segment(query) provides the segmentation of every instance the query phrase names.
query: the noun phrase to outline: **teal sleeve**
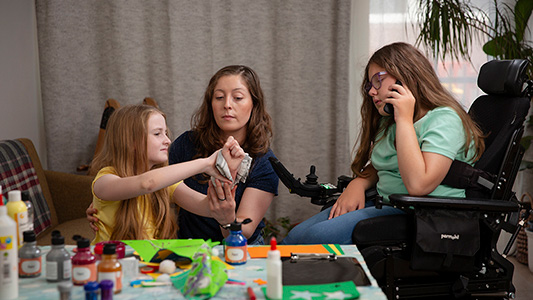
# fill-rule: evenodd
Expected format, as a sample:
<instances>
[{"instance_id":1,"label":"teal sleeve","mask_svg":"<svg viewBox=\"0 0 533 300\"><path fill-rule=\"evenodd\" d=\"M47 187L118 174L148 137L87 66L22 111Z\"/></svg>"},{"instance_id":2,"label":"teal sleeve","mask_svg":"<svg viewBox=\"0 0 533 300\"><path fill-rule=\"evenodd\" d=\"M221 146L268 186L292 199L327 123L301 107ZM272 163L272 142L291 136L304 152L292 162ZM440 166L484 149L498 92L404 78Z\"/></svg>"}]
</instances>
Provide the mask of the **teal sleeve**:
<instances>
[{"instance_id":1,"label":"teal sleeve","mask_svg":"<svg viewBox=\"0 0 533 300\"><path fill-rule=\"evenodd\" d=\"M462 122L456 112L449 108L431 112L433 113L421 125L419 139L420 147L422 152L430 152L440 154L454 160L458 155L458 153L464 149L465 141L465 134Z\"/></svg>"}]
</instances>

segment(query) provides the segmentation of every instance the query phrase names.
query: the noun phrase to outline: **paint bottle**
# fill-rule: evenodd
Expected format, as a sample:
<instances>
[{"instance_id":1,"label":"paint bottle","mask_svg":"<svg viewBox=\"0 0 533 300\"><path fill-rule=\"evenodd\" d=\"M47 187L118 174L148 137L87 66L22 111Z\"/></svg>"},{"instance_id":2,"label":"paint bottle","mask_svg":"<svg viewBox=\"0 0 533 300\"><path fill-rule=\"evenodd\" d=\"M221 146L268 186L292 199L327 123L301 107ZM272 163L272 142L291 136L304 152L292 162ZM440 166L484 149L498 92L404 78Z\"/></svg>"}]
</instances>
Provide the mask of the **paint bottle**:
<instances>
[{"instance_id":1,"label":"paint bottle","mask_svg":"<svg viewBox=\"0 0 533 300\"><path fill-rule=\"evenodd\" d=\"M66 281L58 284L57 287L60 294L59 300L71 300L72 298L72 288L73 286L71 282L70 281Z\"/></svg>"},{"instance_id":2,"label":"paint bottle","mask_svg":"<svg viewBox=\"0 0 533 300\"><path fill-rule=\"evenodd\" d=\"M0 299L14 299L18 298L17 255L17 224L12 218L8 216L7 207L3 205L3 199L1 185L0 188L0 270L3 270L0 273Z\"/></svg>"},{"instance_id":3,"label":"paint bottle","mask_svg":"<svg viewBox=\"0 0 533 300\"><path fill-rule=\"evenodd\" d=\"M29 190L26 190L21 192L21 197L23 202L26 204L27 208L27 217L28 215L27 224L27 229L25 230L34 230L34 208L30 198Z\"/></svg>"},{"instance_id":4,"label":"paint bottle","mask_svg":"<svg viewBox=\"0 0 533 300\"><path fill-rule=\"evenodd\" d=\"M23 242L23 232L28 229L28 222L27 207L25 203L21 201L21 190L13 190L8 192L8 201L7 205L8 214L17 224L17 236L18 246L21 246Z\"/></svg>"},{"instance_id":5,"label":"paint bottle","mask_svg":"<svg viewBox=\"0 0 533 300\"><path fill-rule=\"evenodd\" d=\"M104 245L102 256L102 258L97 268L98 274L98 282L102 283L102 281L109 280L113 282L113 291L115 294L121 292L122 286L122 267L117 257L116 250L116 245L112 243L109 243Z\"/></svg>"},{"instance_id":6,"label":"paint bottle","mask_svg":"<svg viewBox=\"0 0 533 300\"><path fill-rule=\"evenodd\" d=\"M273 236L270 243L271 248L267 254L266 268L267 266L267 285L266 292L267 298L272 299L283 299L282 273L282 264L280 256L280 252L277 248L277 240Z\"/></svg>"},{"instance_id":7,"label":"paint bottle","mask_svg":"<svg viewBox=\"0 0 533 300\"><path fill-rule=\"evenodd\" d=\"M18 250L19 262L19 278L27 278L40 277L42 270L42 256L41 249L37 246L35 233L33 230L23 231L23 243L22 247Z\"/></svg>"},{"instance_id":8,"label":"paint bottle","mask_svg":"<svg viewBox=\"0 0 533 300\"><path fill-rule=\"evenodd\" d=\"M89 282L97 280L96 259L91 251L90 246L90 240L86 238L78 238L77 241L77 251L75 255L71 258L72 264L72 280L74 285L84 285Z\"/></svg>"},{"instance_id":9,"label":"paint bottle","mask_svg":"<svg viewBox=\"0 0 533 300\"><path fill-rule=\"evenodd\" d=\"M94 281L90 281L84 285L85 296L85 300L98 300L98 292L99 286L98 282Z\"/></svg>"},{"instance_id":10,"label":"paint bottle","mask_svg":"<svg viewBox=\"0 0 533 300\"><path fill-rule=\"evenodd\" d=\"M46 257L46 280L50 282L56 282L70 280L71 278L72 268L71 257L67 250L65 249L64 244L64 237L60 235L59 231L52 232L52 240L51 238L52 247L50 251Z\"/></svg>"},{"instance_id":11,"label":"paint bottle","mask_svg":"<svg viewBox=\"0 0 533 300\"><path fill-rule=\"evenodd\" d=\"M101 300L112 300L113 298L113 292L114 282L111 280L102 280L99 285L100 285L100 288Z\"/></svg>"},{"instance_id":12,"label":"paint bottle","mask_svg":"<svg viewBox=\"0 0 533 300\"><path fill-rule=\"evenodd\" d=\"M247 260L247 240L242 234L242 223L235 221L230 224L229 231L230 229L230 235L225 238L224 245L225 261L229 264L234 265L238 265L245 264Z\"/></svg>"}]
</instances>

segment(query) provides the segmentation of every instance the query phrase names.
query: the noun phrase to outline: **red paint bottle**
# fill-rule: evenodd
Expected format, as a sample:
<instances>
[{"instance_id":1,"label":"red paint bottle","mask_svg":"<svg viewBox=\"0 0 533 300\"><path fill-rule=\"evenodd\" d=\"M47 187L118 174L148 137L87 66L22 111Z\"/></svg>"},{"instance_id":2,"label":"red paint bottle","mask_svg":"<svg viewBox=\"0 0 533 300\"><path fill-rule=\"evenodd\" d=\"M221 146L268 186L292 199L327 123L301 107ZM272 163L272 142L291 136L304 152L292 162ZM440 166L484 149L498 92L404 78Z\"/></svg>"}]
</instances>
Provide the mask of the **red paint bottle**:
<instances>
[{"instance_id":1,"label":"red paint bottle","mask_svg":"<svg viewBox=\"0 0 533 300\"><path fill-rule=\"evenodd\" d=\"M73 284L78 285L83 285L89 282L98 280L97 279L96 258L91 251L90 247L90 243L89 239L83 238L77 239L77 252L72 258L72 278Z\"/></svg>"}]
</instances>

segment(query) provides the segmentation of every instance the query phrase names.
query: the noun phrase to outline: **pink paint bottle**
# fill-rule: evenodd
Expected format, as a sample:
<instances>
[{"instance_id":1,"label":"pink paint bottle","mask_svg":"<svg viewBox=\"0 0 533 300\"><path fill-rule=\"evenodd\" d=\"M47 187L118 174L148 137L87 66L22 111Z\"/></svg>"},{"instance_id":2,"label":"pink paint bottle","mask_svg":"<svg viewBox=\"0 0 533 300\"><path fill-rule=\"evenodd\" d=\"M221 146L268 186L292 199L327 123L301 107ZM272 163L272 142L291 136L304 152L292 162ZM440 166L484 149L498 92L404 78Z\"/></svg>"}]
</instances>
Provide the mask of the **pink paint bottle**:
<instances>
[{"instance_id":1,"label":"pink paint bottle","mask_svg":"<svg viewBox=\"0 0 533 300\"><path fill-rule=\"evenodd\" d=\"M79 238L77 241L77 252L72 258L72 280L74 285L83 285L91 281L96 281L97 277L96 258L91 251L90 247L90 243L89 239L83 238Z\"/></svg>"}]
</instances>

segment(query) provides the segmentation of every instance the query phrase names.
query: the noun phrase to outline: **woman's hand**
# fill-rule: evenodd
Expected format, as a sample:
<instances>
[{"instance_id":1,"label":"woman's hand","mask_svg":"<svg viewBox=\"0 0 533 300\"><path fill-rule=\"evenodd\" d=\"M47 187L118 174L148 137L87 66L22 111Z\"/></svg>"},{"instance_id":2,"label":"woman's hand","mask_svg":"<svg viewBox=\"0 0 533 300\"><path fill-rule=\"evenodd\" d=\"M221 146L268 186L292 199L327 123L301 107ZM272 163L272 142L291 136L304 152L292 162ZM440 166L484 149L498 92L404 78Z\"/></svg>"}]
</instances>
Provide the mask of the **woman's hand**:
<instances>
[{"instance_id":1,"label":"woman's hand","mask_svg":"<svg viewBox=\"0 0 533 300\"><path fill-rule=\"evenodd\" d=\"M235 194L237 186L232 189L230 184L222 184L219 180L215 179L216 184L214 185L210 180L208 188L207 195L209 203L210 214L218 223L223 225L231 223L235 220L236 216L235 211L236 205L235 198Z\"/></svg>"},{"instance_id":2,"label":"woman's hand","mask_svg":"<svg viewBox=\"0 0 533 300\"><path fill-rule=\"evenodd\" d=\"M98 211L95 207L94 209L92 202L91 205L87 208L86 213L86 217L89 222L89 225L91 229L95 232L99 231L98 230L98 227L94 224L100 221L99 220L98 218L94 216Z\"/></svg>"},{"instance_id":3,"label":"woman's hand","mask_svg":"<svg viewBox=\"0 0 533 300\"><path fill-rule=\"evenodd\" d=\"M365 207L365 190L354 186L353 185L351 189L349 185L339 197L334 205L333 205L328 219L331 219L349 212L356 210L361 209Z\"/></svg>"}]
</instances>

